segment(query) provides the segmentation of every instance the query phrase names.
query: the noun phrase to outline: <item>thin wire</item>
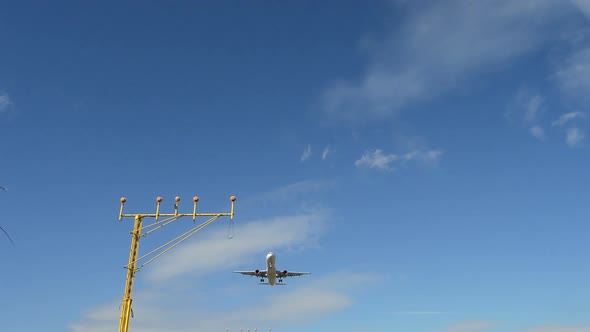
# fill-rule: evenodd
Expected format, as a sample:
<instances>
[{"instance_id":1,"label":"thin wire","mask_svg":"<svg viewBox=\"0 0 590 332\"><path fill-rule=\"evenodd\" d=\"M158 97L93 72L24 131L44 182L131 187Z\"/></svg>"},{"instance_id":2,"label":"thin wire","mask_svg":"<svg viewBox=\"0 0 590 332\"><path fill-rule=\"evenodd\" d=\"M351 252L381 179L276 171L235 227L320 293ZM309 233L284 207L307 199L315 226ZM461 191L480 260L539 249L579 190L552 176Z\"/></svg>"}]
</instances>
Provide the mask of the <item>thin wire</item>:
<instances>
[{"instance_id":1,"label":"thin wire","mask_svg":"<svg viewBox=\"0 0 590 332\"><path fill-rule=\"evenodd\" d=\"M0 227L0 231L1 229L8 238L13 245L14 247L15 245L13 241L9 235L4 229L5 228Z\"/></svg>"},{"instance_id":2,"label":"thin wire","mask_svg":"<svg viewBox=\"0 0 590 332\"><path fill-rule=\"evenodd\" d=\"M170 220L165 222L161 225L151 230L146 232L143 234L144 236L149 234L154 231L171 223L179 219L181 217L172 217L167 219L172 219ZM150 225L149 225L146 227L155 226L155 224L154 224Z\"/></svg>"},{"instance_id":3,"label":"thin wire","mask_svg":"<svg viewBox=\"0 0 590 332\"><path fill-rule=\"evenodd\" d=\"M190 232L190 230L186 232L173 239L162 245L158 247L147 253L135 260L135 262L137 262L150 255L168 245L172 243L180 238L186 234Z\"/></svg>"},{"instance_id":4,"label":"thin wire","mask_svg":"<svg viewBox=\"0 0 590 332\"><path fill-rule=\"evenodd\" d=\"M168 245L181 238L192 231L194 228L182 234L177 237L158 247L138 258L135 262L137 262L146 257L150 255ZM220 216L214 216L207 221L197 227L197 228L201 227L205 227L202 225L213 219L213 220L218 218Z\"/></svg>"},{"instance_id":5,"label":"thin wire","mask_svg":"<svg viewBox=\"0 0 590 332\"><path fill-rule=\"evenodd\" d=\"M140 228L143 229L147 228L152 227L159 224L164 223L172 219L178 218L178 216L172 216L165 219L158 221L155 222L151 224L145 225L144 225Z\"/></svg>"},{"instance_id":6,"label":"thin wire","mask_svg":"<svg viewBox=\"0 0 590 332\"><path fill-rule=\"evenodd\" d=\"M165 253L173 248L186 240L190 237L195 234L201 230L209 224L216 220L216 219L220 217L218 216L212 218L208 221L197 227L189 231L184 233L183 235L186 234L186 236L173 245L168 248L157 255L140 266L140 268L148 264Z\"/></svg>"},{"instance_id":7,"label":"thin wire","mask_svg":"<svg viewBox=\"0 0 590 332\"><path fill-rule=\"evenodd\" d=\"M138 268L138 270L150 263L165 253L172 249L176 246L188 239L191 236L195 234L208 225L220 217L220 215L212 217L209 221L208 221L202 224L191 231L187 232L191 234L189 234L185 236L185 237L174 244L149 260L147 261Z\"/></svg>"},{"instance_id":8,"label":"thin wire","mask_svg":"<svg viewBox=\"0 0 590 332\"><path fill-rule=\"evenodd\" d=\"M179 219L180 216L174 216L155 222L151 224L145 225L140 228L142 230L152 227L156 226L156 225L169 222L171 220L173 221Z\"/></svg>"},{"instance_id":9,"label":"thin wire","mask_svg":"<svg viewBox=\"0 0 590 332\"><path fill-rule=\"evenodd\" d=\"M0 231L1 229L8 238L13 245L14 247L15 245L13 241L9 235L4 229L5 228L0 227ZM1 186L0 185L0 189L5 190L3 191L7 191L7 189Z\"/></svg>"},{"instance_id":10,"label":"thin wire","mask_svg":"<svg viewBox=\"0 0 590 332\"><path fill-rule=\"evenodd\" d=\"M233 220L230 219L229 221L228 228L228 235L227 237L228 239L232 239L234 235L234 225Z\"/></svg>"}]
</instances>

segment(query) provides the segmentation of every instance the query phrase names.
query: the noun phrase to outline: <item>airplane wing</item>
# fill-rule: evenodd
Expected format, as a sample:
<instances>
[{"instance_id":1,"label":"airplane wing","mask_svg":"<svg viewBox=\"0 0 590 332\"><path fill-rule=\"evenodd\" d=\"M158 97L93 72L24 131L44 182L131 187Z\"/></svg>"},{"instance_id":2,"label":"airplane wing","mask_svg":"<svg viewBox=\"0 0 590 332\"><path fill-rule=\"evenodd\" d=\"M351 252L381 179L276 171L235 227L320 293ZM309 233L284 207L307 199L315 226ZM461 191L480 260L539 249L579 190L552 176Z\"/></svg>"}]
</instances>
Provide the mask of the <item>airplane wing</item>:
<instances>
[{"instance_id":1,"label":"airplane wing","mask_svg":"<svg viewBox=\"0 0 590 332\"><path fill-rule=\"evenodd\" d=\"M277 271L277 277L279 278L292 277L305 275L309 275L312 273L310 272L293 272L287 271L286 275L284 272L285 271Z\"/></svg>"},{"instance_id":2,"label":"airplane wing","mask_svg":"<svg viewBox=\"0 0 590 332\"><path fill-rule=\"evenodd\" d=\"M234 273L238 273L243 275L260 277L261 278L266 278L267 274L266 270L259 270L255 271L233 271Z\"/></svg>"}]
</instances>

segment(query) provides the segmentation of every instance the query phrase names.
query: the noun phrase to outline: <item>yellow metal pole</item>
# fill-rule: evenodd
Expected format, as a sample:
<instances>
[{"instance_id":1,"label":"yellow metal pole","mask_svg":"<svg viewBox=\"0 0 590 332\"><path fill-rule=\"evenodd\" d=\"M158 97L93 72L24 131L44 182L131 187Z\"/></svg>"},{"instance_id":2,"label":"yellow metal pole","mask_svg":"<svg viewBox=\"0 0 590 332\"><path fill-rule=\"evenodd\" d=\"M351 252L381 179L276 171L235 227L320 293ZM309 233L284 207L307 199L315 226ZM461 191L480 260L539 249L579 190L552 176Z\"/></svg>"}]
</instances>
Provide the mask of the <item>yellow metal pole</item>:
<instances>
[{"instance_id":1,"label":"yellow metal pole","mask_svg":"<svg viewBox=\"0 0 590 332\"><path fill-rule=\"evenodd\" d=\"M118 220L120 220L124 217L134 217L135 219L130 250L129 261L127 267L127 274L124 294L122 302L119 326L119 332L128 332L132 309L132 298L135 274L138 271L137 266L139 242L142 236L142 219L148 217L155 217L156 221L160 217L172 217L176 218L192 216L194 221L197 216L205 216L212 217L216 219L222 216L229 216L232 220L234 217L234 208L235 196L230 196L231 206L230 213L196 213L198 198L196 195L193 199L194 205L192 213L188 214L183 213L179 213L178 209L179 205L180 197L175 197L174 214L160 213L160 204L162 201L162 197L157 197L156 214L147 213L138 214L123 214L124 205L126 202L126 197L121 197L120 201L121 203ZM173 246L164 251L170 250ZM151 233L154 229L146 233ZM145 266L147 263L141 265Z\"/></svg>"},{"instance_id":2,"label":"yellow metal pole","mask_svg":"<svg viewBox=\"0 0 590 332\"><path fill-rule=\"evenodd\" d=\"M129 261L127 268L127 273L125 290L121 308L121 313L119 327L119 332L128 332L131 312L132 298L134 280L136 269L136 263L140 238L141 234L142 216L136 214L135 219L134 228L132 234L132 238L130 250Z\"/></svg>"}]
</instances>

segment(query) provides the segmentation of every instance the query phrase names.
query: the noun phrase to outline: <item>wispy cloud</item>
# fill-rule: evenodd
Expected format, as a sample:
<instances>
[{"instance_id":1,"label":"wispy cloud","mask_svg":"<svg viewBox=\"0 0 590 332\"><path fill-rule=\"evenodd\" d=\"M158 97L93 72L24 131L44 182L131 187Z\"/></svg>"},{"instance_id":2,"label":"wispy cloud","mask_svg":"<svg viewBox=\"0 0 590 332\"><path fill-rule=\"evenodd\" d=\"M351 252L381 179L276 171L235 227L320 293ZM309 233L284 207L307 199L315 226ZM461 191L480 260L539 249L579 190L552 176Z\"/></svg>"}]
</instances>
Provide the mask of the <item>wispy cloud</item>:
<instances>
[{"instance_id":1,"label":"wispy cloud","mask_svg":"<svg viewBox=\"0 0 590 332\"><path fill-rule=\"evenodd\" d=\"M436 311L396 311L392 313L396 315L432 315L443 314L446 312Z\"/></svg>"},{"instance_id":2,"label":"wispy cloud","mask_svg":"<svg viewBox=\"0 0 590 332\"><path fill-rule=\"evenodd\" d=\"M489 330L495 328L499 323L495 321L485 320L474 320L472 321L466 321L451 325L447 327L442 330L444 332L476 332Z\"/></svg>"},{"instance_id":3,"label":"wispy cloud","mask_svg":"<svg viewBox=\"0 0 590 332\"><path fill-rule=\"evenodd\" d=\"M327 145L324 149L322 153L322 160L325 160L327 157L330 151L330 145Z\"/></svg>"},{"instance_id":4,"label":"wispy cloud","mask_svg":"<svg viewBox=\"0 0 590 332\"><path fill-rule=\"evenodd\" d=\"M384 154L381 149L376 149L371 152L366 152L362 155L360 159L356 160L354 164L357 167L364 167L376 169L381 170L394 170L390 165L393 161L399 160L399 156L392 154Z\"/></svg>"},{"instance_id":5,"label":"wispy cloud","mask_svg":"<svg viewBox=\"0 0 590 332\"><path fill-rule=\"evenodd\" d=\"M570 147L574 147L580 144L584 140L585 136L584 131L577 127L578 126L574 126L567 129L565 135L566 142ZM586 117L586 114L582 112L570 112L561 115L558 119L552 122L552 127L564 127L577 119L582 119Z\"/></svg>"},{"instance_id":6,"label":"wispy cloud","mask_svg":"<svg viewBox=\"0 0 590 332\"><path fill-rule=\"evenodd\" d=\"M301 161L302 162L306 160L310 157L312 152L311 151L311 145L307 145L307 146L304 150L302 154L300 159Z\"/></svg>"},{"instance_id":7,"label":"wispy cloud","mask_svg":"<svg viewBox=\"0 0 590 332\"><path fill-rule=\"evenodd\" d=\"M443 152L442 150L417 151L417 150L408 153L402 156L403 161L404 160L418 160L424 162L429 162L436 161L442 156Z\"/></svg>"},{"instance_id":8,"label":"wispy cloud","mask_svg":"<svg viewBox=\"0 0 590 332\"><path fill-rule=\"evenodd\" d=\"M571 8L559 0L540 0L532 2L505 0L482 0L478 1L452 0L451 1L422 3L404 2L405 17L400 23L399 29L391 32L385 40L369 44L367 48L370 58L365 74L357 82L339 81L326 90L323 99L326 112L350 119L359 120L392 115L411 102L437 96L478 72L496 69L501 65L534 49L557 35L556 29L552 29L553 23L561 19L560 13Z\"/></svg>"},{"instance_id":9,"label":"wispy cloud","mask_svg":"<svg viewBox=\"0 0 590 332\"><path fill-rule=\"evenodd\" d=\"M251 195L244 199L249 202L253 202L265 204L270 203L275 204L289 202L296 205L301 202L308 202L309 198L330 188L335 183L325 180L310 179L284 185L272 190Z\"/></svg>"},{"instance_id":10,"label":"wispy cloud","mask_svg":"<svg viewBox=\"0 0 590 332\"><path fill-rule=\"evenodd\" d=\"M135 297L134 310L136 318L132 319L132 329L151 332L194 332L223 331L228 328L232 331L236 331L245 326L260 326L259 331L264 327L272 326L274 329L284 327L308 323L354 304L354 300L350 290L367 284L369 274L335 272L314 280L299 288L283 289L280 293L256 292L254 306L250 300L233 305L226 302L216 305L214 310L211 306L211 300L205 299L199 302L199 297L185 291L169 292L138 292ZM70 330L74 332L103 332L116 330L119 312L118 308L119 300L87 311L80 320L70 325Z\"/></svg>"},{"instance_id":11,"label":"wispy cloud","mask_svg":"<svg viewBox=\"0 0 590 332\"><path fill-rule=\"evenodd\" d=\"M381 149L376 149L373 151L367 151L357 160L354 163L356 167L363 167L380 170L389 171L394 171L393 163L397 161L408 161L415 160L427 163L436 162L444 152L441 150L436 150L422 151L416 150L402 155L390 154L384 154Z\"/></svg>"},{"instance_id":12,"label":"wispy cloud","mask_svg":"<svg viewBox=\"0 0 590 332\"><path fill-rule=\"evenodd\" d=\"M538 139L543 139L545 136L545 130L541 127L540 122L541 113L544 113L546 109L545 103L545 98L541 94L523 90L517 94L515 100L511 102L511 104L505 114L508 121L513 122L517 117L519 123L521 120L523 125L528 128L529 133L534 137Z\"/></svg>"},{"instance_id":13,"label":"wispy cloud","mask_svg":"<svg viewBox=\"0 0 590 332\"><path fill-rule=\"evenodd\" d=\"M527 122L531 122L537 119L538 114L543 104L544 100L539 94L535 95L530 98L525 106L525 111L524 120Z\"/></svg>"},{"instance_id":14,"label":"wispy cloud","mask_svg":"<svg viewBox=\"0 0 590 332\"><path fill-rule=\"evenodd\" d=\"M539 93L528 91L524 89L516 95L515 100L511 104L505 114L508 120L512 122L516 120L522 124L533 137L539 140L545 140L547 133L543 126L542 115L547 113L546 97L543 96Z\"/></svg>"},{"instance_id":15,"label":"wispy cloud","mask_svg":"<svg viewBox=\"0 0 590 332\"><path fill-rule=\"evenodd\" d=\"M256 253L263 251L269 247L278 248L286 248L297 245L302 245L317 238L322 229L326 213L320 211L308 214L279 217L266 220L241 223L242 226L236 227L233 239L226 239L227 235L225 230L218 230L196 241L177 248L159 259L158 263L148 268L145 277L152 282L163 282L179 276L192 275L192 276L201 275L246 262L250 262ZM215 259L211 259L214 255Z\"/></svg>"},{"instance_id":16,"label":"wispy cloud","mask_svg":"<svg viewBox=\"0 0 590 332\"><path fill-rule=\"evenodd\" d=\"M233 313L231 318L235 323L246 322L250 324L255 323L256 321L292 323L300 322L303 320L310 320L334 311L350 306L352 303L351 299L343 293L328 289L316 288L309 288L305 287L289 293L272 296L268 299L268 304L260 306L249 306L236 313Z\"/></svg>"},{"instance_id":17,"label":"wispy cloud","mask_svg":"<svg viewBox=\"0 0 590 332\"><path fill-rule=\"evenodd\" d=\"M566 142L570 147L574 147L580 144L581 142L585 137L585 135L583 131L578 128L574 127L575 128L569 128L566 132Z\"/></svg>"},{"instance_id":18,"label":"wispy cloud","mask_svg":"<svg viewBox=\"0 0 590 332\"><path fill-rule=\"evenodd\" d=\"M541 325L529 328L523 331L526 332L590 332L590 326L572 326L552 324L544 324L546 325Z\"/></svg>"},{"instance_id":19,"label":"wispy cloud","mask_svg":"<svg viewBox=\"0 0 590 332\"><path fill-rule=\"evenodd\" d=\"M590 18L590 1L586 0L571 0L572 3L574 3L574 5L578 7L579 10L583 13L589 18Z\"/></svg>"},{"instance_id":20,"label":"wispy cloud","mask_svg":"<svg viewBox=\"0 0 590 332\"><path fill-rule=\"evenodd\" d=\"M581 112L570 112L560 116L560 118L552 123L553 126L562 126L571 121L572 120L585 117L585 114Z\"/></svg>"},{"instance_id":21,"label":"wispy cloud","mask_svg":"<svg viewBox=\"0 0 590 332\"><path fill-rule=\"evenodd\" d=\"M529 130L532 136L533 136L538 139L544 139L545 137L545 132L543 128L537 125L534 126L529 129Z\"/></svg>"},{"instance_id":22,"label":"wispy cloud","mask_svg":"<svg viewBox=\"0 0 590 332\"><path fill-rule=\"evenodd\" d=\"M570 96L586 98L590 95L590 47L586 47L577 50L565 60L563 65L556 71L556 76L561 87L565 94Z\"/></svg>"},{"instance_id":23,"label":"wispy cloud","mask_svg":"<svg viewBox=\"0 0 590 332\"><path fill-rule=\"evenodd\" d=\"M8 95L6 94L0 94L0 112L3 112L9 109L9 107L13 104Z\"/></svg>"}]
</instances>

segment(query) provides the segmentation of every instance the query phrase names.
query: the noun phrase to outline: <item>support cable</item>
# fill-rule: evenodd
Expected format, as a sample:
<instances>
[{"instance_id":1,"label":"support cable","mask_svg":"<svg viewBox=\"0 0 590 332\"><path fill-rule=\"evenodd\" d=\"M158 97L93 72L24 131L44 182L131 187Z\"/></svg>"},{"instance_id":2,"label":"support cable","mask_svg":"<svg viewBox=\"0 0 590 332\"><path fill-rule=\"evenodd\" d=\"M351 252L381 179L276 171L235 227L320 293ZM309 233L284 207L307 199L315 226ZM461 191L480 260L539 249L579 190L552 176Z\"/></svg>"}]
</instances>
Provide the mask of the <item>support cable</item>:
<instances>
[{"instance_id":1,"label":"support cable","mask_svg":"<svg viewBox=\"0 0 590 332\"><path fill-rule=\"evenodd\" d=\"M221 216L221 214L212 217L198 226L191 229L175 238L160 246L147 253L135 260L137 262L153 254L159 250L173 243L175 243L154 257L142 264L137 270L141 269L143 267L162 255L184 241L204 228L210 224Z\"/></svg>"},{"instance_id":2,"label":"support cable","mask_svg":"<svg viewBox=\"0 0 590 332\"><path fill-rule=\"evenodd\" d=\"M160 253L144 263L138 268L138 270L150 263L165 253L172 249L176 246L183 242L193 235L195 234L214 221L220 217L222 215L218 215L209 219L209 220L199 226L188 232L185 232L186 236Z\"/></svg>"},{"instance_id":3,"label":"support cable","mask_svg":"<svg viewBox=\"0 0 590 332\"><path fill-rule=\"evenodd\" d=\"M145 236L160 228L165 226L179 219L181 217L177 216L172 217L168 218L167 218L161 221L150 224L146 226L142 227L142 230L147 228L157 226L155 225L162 224L155 228L142 234L142 236Z\"/></svg>"},{"instance_id":4,"label":"support cable","mask_svg":"<svg viewBox=\"0 0 590 332\"><path fill-rule=\"evenodd\" d=\"M229 221L228 228L228 232L227 237L228 239L232 239L234 235L234 225L233 220L230 219Z\"/></svg>"}]
</instances>

